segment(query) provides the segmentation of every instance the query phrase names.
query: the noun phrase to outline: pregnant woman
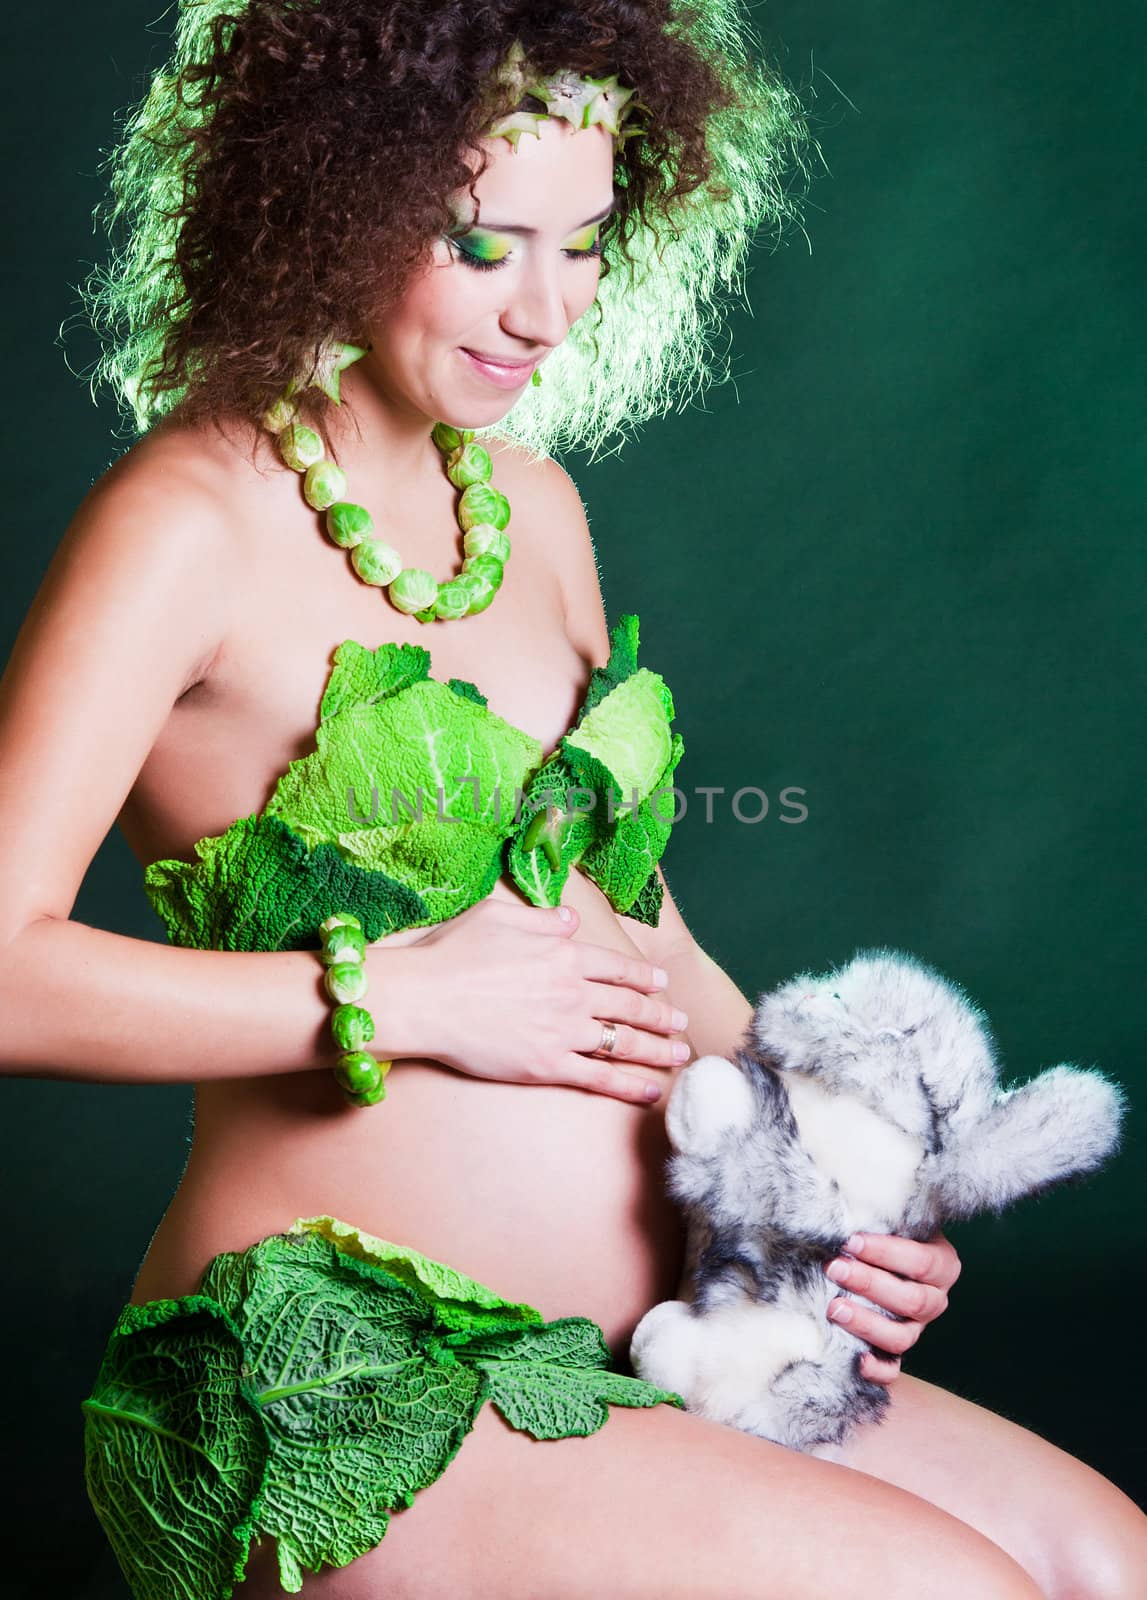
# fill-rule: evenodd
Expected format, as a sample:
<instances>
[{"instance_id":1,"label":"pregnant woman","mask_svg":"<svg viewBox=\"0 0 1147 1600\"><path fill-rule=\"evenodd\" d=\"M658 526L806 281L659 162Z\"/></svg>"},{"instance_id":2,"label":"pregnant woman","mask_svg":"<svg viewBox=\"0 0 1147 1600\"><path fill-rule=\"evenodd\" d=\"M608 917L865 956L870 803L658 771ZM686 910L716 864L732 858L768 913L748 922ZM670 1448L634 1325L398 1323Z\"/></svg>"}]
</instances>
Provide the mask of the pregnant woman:
<instances>
[{"instance_id":1,"label":"pregnant woman","mask_svg":"<svg viewBox=\"0 0 1147 1600\"><path fill-rule=\"evenodd\" d=\"M607 624L580 495L548 452L560 441L595 447L707 376L714 311L759 226L794 214L781 175L809 138L794 96L759 60L735 3L401 4L380 0L186 2L175 56L126 128L114 188L125 241L90 293L110 342L104 369L132 404L141 435L79 507L18 638L0 698L0 890L12 1006L4 1046L8 1069L107 1082L195 1083L195 1132L189 1158L83 1406L86 1480L93 1505L136 1597L327 1596L810 1600L833 1593L957 1600L1131 1600L1147 1566L1147 1519L1101 1475L1021 1427L899 1370L899 1358L943 1309L960 1265L945 1238L854 1240L839 1280L899 1317L854 1312L866 1375L893 1388L886 1421L855 1433L837 1461L814 1459L704 1420L631 1374L624 1352L643 1311L677 1291L681 1224L663 1189L665 1095L681 1061L735 1046L752 1007L689 935L660 868L682 747L664 661L644 661L636 611ZM130 940L70 919L88 862L118 820L171 943ZM657 559L656 527L633 528Z\"/></svg>"}]
</instances>

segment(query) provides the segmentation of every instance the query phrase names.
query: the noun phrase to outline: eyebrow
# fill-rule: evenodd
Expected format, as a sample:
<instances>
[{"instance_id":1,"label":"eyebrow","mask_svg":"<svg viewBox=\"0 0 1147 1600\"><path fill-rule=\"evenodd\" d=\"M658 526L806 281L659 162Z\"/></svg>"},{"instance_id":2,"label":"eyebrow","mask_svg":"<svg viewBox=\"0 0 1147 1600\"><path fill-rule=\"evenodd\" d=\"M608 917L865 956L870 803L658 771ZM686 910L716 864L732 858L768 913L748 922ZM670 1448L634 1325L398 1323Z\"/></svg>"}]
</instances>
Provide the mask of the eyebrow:
<instances>
[{"instance_id":1,"label":"eyebrow","mask_svg":"<svg viewBox=\"0 0 1147 1600\"><path fill-rule=\"evenodd\" d=\"M540 230L528 227L490 222L483 223L478 222L471 225L469 231L485 231L506 233L526 237L536 237ZM596 215L570 229L571 232L587 227L593 223L603 220L615 210L617 200L612 200L610 204Z\"/></svg>"}]
</instances>

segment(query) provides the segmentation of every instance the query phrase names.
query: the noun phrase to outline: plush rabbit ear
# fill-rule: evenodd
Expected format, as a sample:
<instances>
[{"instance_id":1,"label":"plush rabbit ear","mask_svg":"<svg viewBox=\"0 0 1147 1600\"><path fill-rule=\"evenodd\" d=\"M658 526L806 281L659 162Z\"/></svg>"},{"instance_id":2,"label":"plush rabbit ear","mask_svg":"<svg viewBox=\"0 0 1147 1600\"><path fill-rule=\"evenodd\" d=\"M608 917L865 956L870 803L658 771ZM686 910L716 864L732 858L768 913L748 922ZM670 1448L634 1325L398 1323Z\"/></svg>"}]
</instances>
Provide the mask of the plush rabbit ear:
<instances>
[{"instance_id":1,"label":"plush rabbit ear","mask_svg":"<svg viewBox=\"0 0 1147 1600\"><path fill-rule=\"evenodd\" d=\"M1097 1070L1065 1063L1047 1069L1020 1087L1000 1092L988 1113L956 1131L937 1162L936 1193L947 1220L961 1220L989 1207L998 1213L1014 1201L1098 1170L1117 1149L1129 1100L1124 1088Z\"/></svg>"},{"instance_id":2,"label":"plush rabbit ear","mask_svg":"<svg viewBox=\"0 0 1147 1600\"><path fill-rule=\"evenodd\" d=\"M749 1128L755 1111L753 1091L744 1073L730 1061L715 1054L695 1060L681 1072L672 1089L666 1108L666 1128L671 1144L680 1153L699 1156L714 1155L727 1134Z\"/></svg>"}]
</instances>

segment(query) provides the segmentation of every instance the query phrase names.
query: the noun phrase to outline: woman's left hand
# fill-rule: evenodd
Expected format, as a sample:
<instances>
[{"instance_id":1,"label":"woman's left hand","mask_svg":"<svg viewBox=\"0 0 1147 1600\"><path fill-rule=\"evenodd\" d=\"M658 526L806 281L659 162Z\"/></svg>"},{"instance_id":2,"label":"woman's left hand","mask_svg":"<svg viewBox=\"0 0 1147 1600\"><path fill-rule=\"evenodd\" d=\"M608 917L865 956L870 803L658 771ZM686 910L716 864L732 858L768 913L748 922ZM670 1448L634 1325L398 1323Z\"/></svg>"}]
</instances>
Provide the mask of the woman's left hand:
<instances>
[{"instance_id":1,"label":"woman's left hand","mask_svg":"<svg viewBox=\"0 0 1147 1600\"><path fill-rule=\"evenodd\" d=\"M951 1242L938 1230L926 1243L894 1235L864 1234L851 1237L844 1248L848 1253L826 1264L825 1270L832 1281L895 1314L895 1322L843 1296L833 1297L826 1314L849 1332L887 1353L887 1359L865 1350L860 1365L861 1376L877 1382L890 1383L900 1374L900 1356L917 1341L924 1327L948 1309L948 1291L961 1273L961 1263Z\"/></svg>"}]
</instances>

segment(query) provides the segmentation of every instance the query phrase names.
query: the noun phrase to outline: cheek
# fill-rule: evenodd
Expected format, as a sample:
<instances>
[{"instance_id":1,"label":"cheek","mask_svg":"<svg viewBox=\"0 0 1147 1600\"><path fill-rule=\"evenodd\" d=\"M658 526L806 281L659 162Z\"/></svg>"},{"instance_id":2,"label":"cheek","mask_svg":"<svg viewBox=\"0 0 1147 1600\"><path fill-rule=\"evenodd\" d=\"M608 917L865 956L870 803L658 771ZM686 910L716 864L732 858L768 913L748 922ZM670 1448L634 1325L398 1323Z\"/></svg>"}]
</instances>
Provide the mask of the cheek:
<instances>
[{"instance_id":1,"label":"cheek","mask_svg":"<svg viewBox=\"0 0 1147 1600\"><path fill-rule=\"evenodd\" d=\"M394 348L420 348L428 344L456 342L488 308L490 292L482 276L459 267L448 258L436 256L433 264L410 285L400 300L389 311L378 330Z\"/></svg>"},{"instance_id":2,"label":"cheek","mask_svg":"<svg viewBox=\"0 0 1147 1600\"><path fill-rule=\"evenodd\" d=\"M579 282L575 292L566 298L567 312L571 326L583 316L593 304L597 297L601 275L600 267L592 267L582 264L579 269L585 274L584 282Z\"/></svg>"},{"instance_id":3,"label":"cheek","mask_svg":"<svg viewBox=\"0 0 1147 1600\"><path fill-rule=\"evenodd\" d=\"M409 324L418 326L426 340L454 343L473 326L475 320L486 315L498 292L494 285L495 273L484 274L468 270L448 257L443 261L436 260L434 267L423 277L407 299L404 310Z\"/></svg>"}]
</instances>

